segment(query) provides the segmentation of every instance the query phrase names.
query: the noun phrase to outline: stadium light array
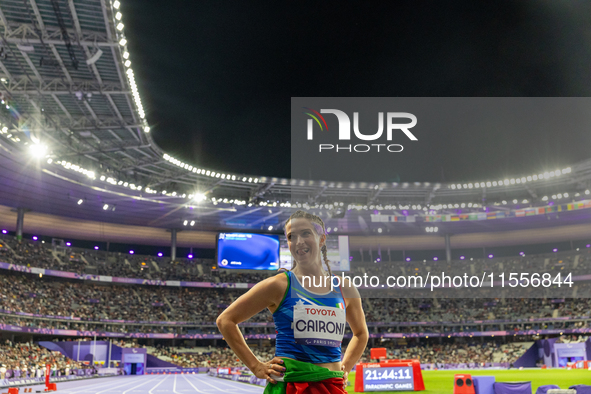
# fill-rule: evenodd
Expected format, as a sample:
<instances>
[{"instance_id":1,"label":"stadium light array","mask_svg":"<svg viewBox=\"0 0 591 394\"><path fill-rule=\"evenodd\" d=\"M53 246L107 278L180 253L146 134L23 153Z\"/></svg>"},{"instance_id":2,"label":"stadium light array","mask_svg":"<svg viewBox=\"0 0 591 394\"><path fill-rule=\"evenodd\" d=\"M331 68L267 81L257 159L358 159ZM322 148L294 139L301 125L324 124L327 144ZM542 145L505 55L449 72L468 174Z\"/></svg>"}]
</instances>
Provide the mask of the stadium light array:
<instances>
[{"instance_id":1,"label":"stadium light array","mask_svg":"<svg viewBox=\"0 0 591 394\"><path fill-rule=\"evenodd\" d=\"M526 177L505 179L497 181L478 182L472 183L452 184L448 185L448 188L455 190L479 188L489 187L498 187L519 184L523 184L540 180L548 179L571 173L572 171L571 167L568 167L561 170L557 169L557 170L536 174Z\"/></svg>"},{"instance_id":2,"label":"stadium light array","mask_svg":"<svg viewBox=\"0 0 591 394\"><path fill-rule=\"evenodd\" d=\"M425 228L426 232L434 233L438 232L438 227L427 227Z\"/></svg>"}]
</instances>

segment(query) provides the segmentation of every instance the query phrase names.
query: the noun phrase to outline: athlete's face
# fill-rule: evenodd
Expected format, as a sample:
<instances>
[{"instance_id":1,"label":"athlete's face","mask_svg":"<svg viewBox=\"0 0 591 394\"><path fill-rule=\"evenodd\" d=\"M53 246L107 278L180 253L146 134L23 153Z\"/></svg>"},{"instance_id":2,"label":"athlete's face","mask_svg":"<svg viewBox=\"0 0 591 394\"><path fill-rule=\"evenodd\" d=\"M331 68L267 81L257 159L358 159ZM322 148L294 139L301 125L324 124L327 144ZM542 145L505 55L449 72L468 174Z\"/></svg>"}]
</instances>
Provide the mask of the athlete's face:
<instances>
[{"instance_id":1,"label":"athlete's face","mask_svg":"<svg viewBox=\"0 0 591 394\"><path fill-rule=\"evenodd\" d=\"M291 254L298 264L303 264L303 265L321 262L321 248L324 244L326 237L325 235L318 235L312 221L302 218L297 219L292 219L286 226L286 232L288 244Z\"/></svg>"}]
</instances>

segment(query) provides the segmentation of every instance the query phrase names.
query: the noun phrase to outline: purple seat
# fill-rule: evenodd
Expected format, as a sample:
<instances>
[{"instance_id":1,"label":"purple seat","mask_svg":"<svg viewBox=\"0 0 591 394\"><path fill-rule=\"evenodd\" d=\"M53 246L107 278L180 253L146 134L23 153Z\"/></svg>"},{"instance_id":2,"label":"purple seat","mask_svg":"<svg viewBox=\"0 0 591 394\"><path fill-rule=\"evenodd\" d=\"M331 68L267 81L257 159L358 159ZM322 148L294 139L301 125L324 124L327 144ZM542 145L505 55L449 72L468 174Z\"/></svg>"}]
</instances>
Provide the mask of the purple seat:
<instances>
[{"instance_id":1,"label":"purple seat","mask_svg":"<svg viewBox=\"0 0 591 394\"><path fill-rule=\"evenodd\" d=\"M494 388L495 378L494 376L473 376L472 379L474 383L475 394L495 394Z\"/></svg>"},{"instance_id":2,"label":"purple seat","mask_svg":"<svg viewBox=\"0 0 591 394\"><path fill-rule=\"evenodd\" d=\"M575 389L577 393L578 394L591 394L591 386L587 385L583 385L581 384L579 385L574 385L569 387L569 389Z\"/></svg>"},{"instance_id":3,"label":"purple seat","mask_svg":"<svg viewBox=\"0 0 591 394\"><path fill-rule=\"evenodd\" d=\"M531 382L494 382L494 388L495 394L532 394Z\"/></svg>"}]
</instances>

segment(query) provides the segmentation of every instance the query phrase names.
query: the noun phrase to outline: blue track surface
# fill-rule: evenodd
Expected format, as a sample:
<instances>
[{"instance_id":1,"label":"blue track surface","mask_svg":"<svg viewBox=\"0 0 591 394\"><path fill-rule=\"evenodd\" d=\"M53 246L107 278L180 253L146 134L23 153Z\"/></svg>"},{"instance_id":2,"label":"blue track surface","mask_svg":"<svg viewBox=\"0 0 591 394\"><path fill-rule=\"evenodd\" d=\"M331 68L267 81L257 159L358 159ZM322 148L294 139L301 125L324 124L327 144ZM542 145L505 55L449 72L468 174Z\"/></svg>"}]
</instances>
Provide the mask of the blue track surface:
<instances>
[{"instance_id":1,"label":"blue track surface","mask_svg":"<svg viewBox=\"0 0 591 394\"><path fill-rule=\"evenodd\" d=\"M148 394L177 393L181 394L196 393L203 393L212 394L223 393L232 394L236 393L259 394L264 392L263 387L216 378L203 374L193 375L153 375L113 377L57 383L57 394ZM42 390L45 386L32 386L34 394L36 390ZM19 391L23 393L23 387Z\"/></svg>"}]
</instances>

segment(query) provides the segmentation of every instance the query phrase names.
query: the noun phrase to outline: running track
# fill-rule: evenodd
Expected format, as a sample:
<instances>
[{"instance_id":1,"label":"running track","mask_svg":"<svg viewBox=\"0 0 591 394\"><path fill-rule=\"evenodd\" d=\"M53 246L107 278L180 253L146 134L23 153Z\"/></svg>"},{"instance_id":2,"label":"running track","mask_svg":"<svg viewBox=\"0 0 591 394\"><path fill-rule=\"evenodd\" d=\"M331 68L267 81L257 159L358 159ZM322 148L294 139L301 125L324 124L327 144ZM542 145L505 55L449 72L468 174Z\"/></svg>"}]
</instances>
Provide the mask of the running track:
<instances>
[{"instance_id":1,"label":"running track","mask_svg":"<svg viewBox=\"0 0 591 394\"><path fill-rule=\"evenodd\" d=\"M197 393L215 394L219 393L234 394L244 393L249 394L260 394L264 391L263 387L216 378L204 374L186 375L153 375L112 377L86 380L57 383L57 394L149 394L176 393L180 394ZM34 394L36 390L43 390L44 386L32 386ZM25 390L21 386L20 394Z\"/></svg>"}]
</instances>

